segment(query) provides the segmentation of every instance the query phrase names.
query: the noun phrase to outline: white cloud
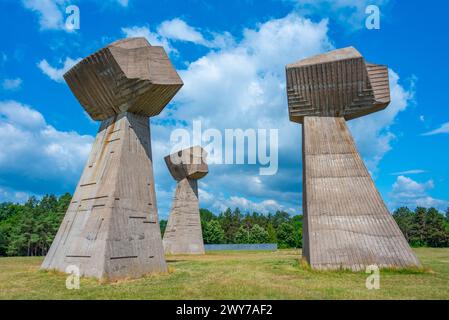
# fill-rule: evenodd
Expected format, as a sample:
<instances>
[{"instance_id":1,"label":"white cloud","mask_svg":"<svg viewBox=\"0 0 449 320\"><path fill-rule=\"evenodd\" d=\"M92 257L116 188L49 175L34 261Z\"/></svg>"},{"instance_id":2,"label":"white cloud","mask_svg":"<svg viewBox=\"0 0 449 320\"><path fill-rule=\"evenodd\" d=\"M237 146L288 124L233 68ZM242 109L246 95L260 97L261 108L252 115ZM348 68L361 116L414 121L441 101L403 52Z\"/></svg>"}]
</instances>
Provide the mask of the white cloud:
<instances>
[{"instance_id":1,"label":"white cloud","mask_svg":"<svg viewBox=\"0 0 449 320\"><path fill-rule=\"evenodd\" d=\"M31 195L33 195L37 198L38 198L42 197L40 195L32 194L22 191L18 191L7 188L0 186L0 203L3 202L23 203L27 201Z\"/></svg>"},{"instance_id":2,"label":"white cloud","mask_svg":"<svg viewBox=\"0 0 449 320\"><path fill-rule=\"evenodd\" d=\"M441 134L445 134L449 133L449 122L443 124L438 128L429 132L422 134L424 136L429 136Z\"/></svg>"},{"instance_id":3,"label":"white cloud","mask_svg":"<svg viewBox=\"0 0 449 320\"><path fill-rule=\"evenodd\" d=\"M93 137L86 135L80 135L75 132L59 131L45 121L43 115L31 107L15 101L0 101L0 180L8 181L11 185L7 186L2 181L3 187L14 188L16 183L20 183L21 188L38 189L45 183L46 189L50 192L56 189L60 192L70 191L78 178L84 165L93 142ZM3 177L10 177L4 180Z\"/></svg>"},{"instance_id":4,"label":"white cloud","mask_svg":"<svg viewBox=\"0 0 449 320\"><path fill-rule=\"evenodd\" d=\"M400 84L400 76L391 69L389 71L391 98L391 103L386 109L376 113L353 120L349 122L349 126L356 142L358 148L367 164L369 170L376 173L378 164L385 154L392 149L391 142L396 139L396 135L392 132L390 128L394 123L398 115L414 102L414 79L410 86L406 88Z\"/></svg>"},{"instance_id":5,"label":"white cloud","mask_svg":"<svg viewBox=\"0 0 449 320\"><path fill-rule=\"evenodd\" d=\"M13 124L17 127L32 129L43 127L45 126L45 120L41 113L25 105L23 105L14 101L2 101L0 104L0 113L1 117L6 123Z\"/></svg>"},{"instance_id":6,"label":"white cloud","mask_svg":"<svg viewBox=\"0 0 449 320\"><path fill-rule=\"evenodd\" d=\"M140 27L136 26L126 27L121 29L123 34L127 37L145 37L151 45L158 46L163 46L167 53L175 53L176 51L169 43L167 39L156 33L150 31L149 27L145 26Z\"/></svg>"},{"instance_id":7,"label":"white cloud","mask_svg":"<svg viewBox=\"0 0 449 320\"><path fill-rule=\"evenodd\" d=\"M65 0L22 0L24 7L33 11L37 13L39 18L39 23L41 30L50 30L65 29L63 18L62 6L68 2Z\"/></svg>"},{"instance_id":8,"label":"white cloud","mask_svg":"<svg viewBox=\"0 0 449 320\"><path fill-rule=\"evenodd\" d=\"M14 78L16 79L4 79L2 83L2 86L4 90L8 90L12 91L19 90L21 86L23 81L19 78Z\"/></svg>"},{"instance_id":9,"label":"white cloud","mask_svg":"<svg viewBox=\"0 0 449 320\"><path fill-rule=\"evenodd\" d=\"M228 208L234 208L238 207L242 212L252 212L254 211L265 214L270 213L274 213L277 211L285 211L291 214L298 213L298 209L286 207L286 206L281 204L277 201L273 199L268 199L257 202L251 200L241 196L237 196L225 197L222 195L218 195L210 193L206 191L199 187L199 198L201 206L210 208L218 213L224 211Z\"/></svg>"},{"instance_id":10,"label":"white cloud","mask_svg":"<svg viewBox=\"0 0 449 320\"><path fill-rule=\"evenodd\" d=\"M409 170L400 172L392 173L391 175L397 176L406 175L412 175L425 173L427 172L426 170L418 169L412 169L414 170Z\"/></svg>"},{"instance_id":11,"label":"white cloud","mask_svg":"<svg viewBox=\"0 0 449 320\"><path fill-rule=\"evenodd\" d=\"M393 208L397 208L403 206L414 208L419 206L424 207L434 207L441 210L446 209L449 205L449 201L432 198L428 193L430 190L434 188L434 183L432 180L422 183L415 181L403 175L397 177L397 179L393 185L391 193L389 194L390 202L390 206Z\"/></svg>"},{"instance_id":12,"label":"white cloud","mask_svg":"<svg viewBox=\"0 0 449 320\"><path fill-rule=\"evenodd\" d=\"M285 65L292 62L333 48L327 36L327 20L316 23L293 14L280 19L275 19L259 24L255 29L244 29L242 40L238 42L233 39L234 44L217 50L210 51L200 58L190 63L186 69L179 72L184 82L184 86L175 98L174 108L166 108L159 117L163 119L169 119L178 126L184 120L189 121L187 129L191 129L191 120L201 120L203 129L216 128L223 132L227 128L270 128L279 129L279 136L281 155L287 161L276 176L262 177L258 176L258 166L210 166L210 174L205 179L206 183L210 175L211 182L205 190L217 200L207 203L204 199L211 199L202 193L200 199L202 205L218 209L220 203L231 205L240 201L240 205L246 204L246 208L276 207L280 209L300 208L300 126L289 122L287 114L287 104L285 90ZM153 151L156 178L161 187L174 188L165 164L160 160L171 151L167 142L175 125L159 124L156 119L152 126ZM250 201L244 202L241 198L242 193ZM276 198L277 203L269 202Z\"/></svg>"},{"instance_id":13,"label":"white cloud","mask_svg":"<svg viewBox=\"0 0 449 320\"><path fill-rule=\"evenodd\" d=\"M173 19L165 21L161 23L157 30L158 34L163 37L171 39L191 42L199 44L206 44L206 41L201 33L194 28L190 26L184 21L178 18Z\"/></svg>"},{"instance_id":14,"label":"white cloud","mask_svg":"<svg viewBox=\"0 0 449 320\"><path fill-rule=\"evenodd\" d=\"M181 104L175 114L182 119L200 118L209 125L218 128L246 128L250 127L271 128L279 128L281 153L292 155L299 151L299 129L297 125L290 124L286 115L285 82L284 65L333 48L327 34L327 22L324 20L317 24L296 15L290 15L282 19L273 20L260 25L258 30L245 30L243 40L236 47L210 53L191 63L187 69L180 72L185 84L179 95L175 99ZM375 171L378 163L391 148L391 143L395 136L389 128L394 122L398 114L406 109L414 100L414 87L405 88L400 83L398 74L390 69L391 103L386 110L350 122L350 126L358 146L370 169Z\"/></svg>"},{"instance_id":15,"label":"white cloud","mask_svg":"<svg viewBox=\"0 0 449 320\"><path fill-rule=\"evenodd\" d=\"M200 30L189 25L186 22L179 18L173 18L175 19L163 21L157 29L157 33L164 38L171 41L180 41L189 42L211 48L229 48L235 45L235 40L229 32L218 33L212 32L208 32L208 40Z\"/></svg>"},{"instance_id":16,"label":"white cloud","mask_svg":"<svg viewBox=\"0 0 449 320\"><path fill-rule=\"evenodd\" d=\"M63 75L71 68L80 61L81 61L81 58L74 59L67 57L64 62L62 67L61 68L53 67L48 63L46 59L40 61L38 64L39 69L52 80L58 82L63 83L64 81Z\"/></svg>"},{"instance_id":17,"label":"white cloud","mask_svg":"<svg viewBox=\"0 0 449 320\"><path fill-rule=\"evenodd\" d=\"M180 106L177 112L180 119L202 118L207 120L207 124L219 128L250 128L259 127L264 128L271 124L277 128L281 127L279 121L288 122L286 115L285 78L285 65L310 55L316 54L332 48L327 35L327 22L313 23L294 14L281 19L272 20L260 25L255 29L245 29L243 40L234 47L211 52L189 64L188 69L179 71L185 85L176 99Z\"/></svg>"},{"instance_id":18,"label":"white cloud","mask_svg":"<svg viewBox=\"0 0 449 320\"><path fill-rule=\"evenodd\" d=\"M191 129L191 120L202 120L202 129L215 128L223 132L227 128L274 128L279 130L279 149L280 167L277 175L268 177L260 177L256 166L210 166L210 176L214 175L212 183L201 191L200 200L203 205L220 210L225 206L237 204L255 208L268 207L270 203L265 199L276 199L276 204L285 210L299 209L301 204L301 188L300 151L301 140L300 127L290 122L287 115L287 104L285 90L285 65L334 48L328 36L328 24L326 19L316 23L295 14L291 14L283 18L270 20L259 24L254 28L243 30L243 38L239 41L232 39L233 44L210 51L198 59L189 63L186 69L178 71L185 85L175 98L174 107L165 109L159 117L175 124L173 126L156 122L152 127L153 146L156 179L160 182L161 188L173 185L162 158L170 152L170 147L167 143L171 130L188 120L187 129ZM391 143L395 136L390 128L399 113L407 108L414 98L414 85L406 88L400 84L399 76L390 69L391 96L393 101L385 111L349 122L362 155L368 162L368 167L375 170L379 161L391 148ZM167 189L167 195L172 192Z\"/></svg>"},{"instance_id":19,"label":"white cloud","mask_svg":"<svg viewBox=\"0 0 449 320\"><path fill-rule=\"evenodd\" d=\"M208 192L203 188L201 186L201 182L200 180L200 185L198 189L198 193L201 203L206 204L210 204L214 202L215 196L212 194Z\"/></svg>"},{"instance_id":20,"label":"white cloud","mask_svg":"<svg viewBox=\"0 0 449 320\"><path fill-rule=\"evenodd\" d=\"M287 208L276 201L272 199L264 200L260 202L254 202L244 197L231 196L228 200L222 201L218 203L220 207L221 211L223 211L227 208L233 208L238 207L241 211L246 212L250 212L254 211L265 214L269 213L273 213L279 210L282 211L282 210L293 214L298 212L292 208Z\"/></svg>"},{"instance_id":21,"label":"white cloud","mask_svg":"<svg viewBox=\"0 0 449 320\"><path fill-rule=\"evenodd\" d=\"M163 46L168 53L177 53L177 50L173 47L172 42L180 41L192 43L210 48L227 48L232 47L235 43L234 39L229 32L218 33L212 32L208 32L208 40L199 29L189 25L183 20L179 18L175 18L171 20L165 20L156 28L156 32L152 32L148 26L135 26L124 28L122 28L122 32L128 37L144 37L153 45Z\"/></svg>"}]
</instances>

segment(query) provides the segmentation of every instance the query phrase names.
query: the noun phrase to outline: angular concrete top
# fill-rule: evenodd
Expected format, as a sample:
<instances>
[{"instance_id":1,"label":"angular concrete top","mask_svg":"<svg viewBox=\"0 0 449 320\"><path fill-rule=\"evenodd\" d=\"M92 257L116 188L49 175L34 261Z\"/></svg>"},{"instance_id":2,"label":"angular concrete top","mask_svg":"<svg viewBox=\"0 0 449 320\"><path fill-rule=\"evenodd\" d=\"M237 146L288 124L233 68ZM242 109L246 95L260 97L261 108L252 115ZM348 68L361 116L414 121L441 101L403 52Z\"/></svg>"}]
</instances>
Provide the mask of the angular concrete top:
<instances>
[{"instance_id":1,"label":"angular concrete top","mask_svg":"<svg viewBox=\"0 0 449 320\"><path fill-rule=\"evenodd\" d=\"M346 47L348 48L339 49L326 53L307 58L296 62L292 64L287 65L287 68L307 66L310 65L326 63L342 60L348 59L363 58L361 54L353 47Z\"/></svg>"},{"instance_id":2,"label":"angular concrete top","mask_svg":"<svg viewBox=\"0 0 449 320\"><path fill-rule=\"evenodd\" d=\"M175 70L163 48L158 46L151 46L145 38L127 38L115 42L82 60L68 71L64 76L67 83L74 94L90 116L95 120L104 120L113 116L127 111L133 113L151 117L160 113L182 86L183 82Z\"/></svg>"},{"instance_id":3,"label":"angular concrete top","mask_svg":"<svg viewBox=\"0 0 449 320\"><path fill-rule=\"evenodd\" d=\"M185 178L194 179L200 179L208 174L208 166L206 162L207 154L205 150L199 146L195 146L177 152L173 154L169 155L164 158L168 168L171 174L175 180L179 181Z\"/></svg>"},{"instance_id":4,"label":"angular concrete top","mask_svg":"<svg viewBox=\"0 0 449 320\"><path fill-rule=\"evenodd\" d=\"M348 47L305 59L286 66L287 80L287 89L290 121L302 123L304 116L343 117L348 120L379 111L387 107L390 102L390 96L388 70L386 66L367 63L361 54L354 47Z\"/></svg>"}]
</instances>

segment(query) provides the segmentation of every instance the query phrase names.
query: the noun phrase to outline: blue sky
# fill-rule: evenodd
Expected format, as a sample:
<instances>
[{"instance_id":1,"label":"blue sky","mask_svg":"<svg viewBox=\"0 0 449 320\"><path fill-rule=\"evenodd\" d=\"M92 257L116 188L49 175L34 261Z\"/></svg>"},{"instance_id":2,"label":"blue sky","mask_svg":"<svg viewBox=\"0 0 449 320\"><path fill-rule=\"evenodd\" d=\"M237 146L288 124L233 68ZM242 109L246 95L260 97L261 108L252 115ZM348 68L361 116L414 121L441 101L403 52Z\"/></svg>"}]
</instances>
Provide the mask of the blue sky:
<instances>
[{"instance_id":1,"label":"blue sky","mask_svg":"<svg viewBox=\"0 0 449 320\"><path fill-rule=\"evenodd\" d=\"M389 65L393 101L385 111L349 122L359 150L388 206L393 209L401 205L449 207L449 114L447 110L447 75L449 71L449 45L446 34L449 5L446 1L430 0L420 4L416 1L370 0L199 1L89 0L0 0L0 201L23 201L30 195L42 196L47 193L73 192L99 125L88 118L62 79L62 74L77 61L113 41L128 36L146 36L152 45L163 45L184 81L184 87L161 115L151 120L154 167L160 218L167 218L175 185L161 158L170 152L170 132L179 127L191 128L193 120L200 120L207 127L223 130L227 128L279 128L279 172L274 176L259 176L259 167L254 165L211 165L209 175L200 182L200 204L217 212L228 206L265 212L282 209L294 214L301 211L301 127L289 122L286 102L284 65L331 49L354 45L369 61ZM365 29L365 8L371 4L378 5L382 14L380 31ZM80 29L69 33L64 27L65 9L71 3L80 8Z\"/></svg>"}]
</instances>

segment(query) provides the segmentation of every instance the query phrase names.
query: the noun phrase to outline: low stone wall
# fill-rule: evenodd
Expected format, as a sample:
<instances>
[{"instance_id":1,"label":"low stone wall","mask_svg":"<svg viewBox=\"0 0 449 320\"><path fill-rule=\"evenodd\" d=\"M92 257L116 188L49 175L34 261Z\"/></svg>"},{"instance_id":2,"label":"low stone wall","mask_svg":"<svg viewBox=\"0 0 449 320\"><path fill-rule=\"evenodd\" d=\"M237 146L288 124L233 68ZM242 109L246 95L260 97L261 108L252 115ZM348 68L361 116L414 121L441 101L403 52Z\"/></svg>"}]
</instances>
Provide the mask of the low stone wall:
<instances>
[{"instance_id":1,"label":"low stone wall","mask_svg":"<svg viewBox=\"0 0 449 320\"><path fill-rule=\"evenodd\" d=\"M273 251L277 250L277 244L206 244L208 245L204 245L206 251L252 251L250 250L259 251Z\"/></svg>"}]
</instances>

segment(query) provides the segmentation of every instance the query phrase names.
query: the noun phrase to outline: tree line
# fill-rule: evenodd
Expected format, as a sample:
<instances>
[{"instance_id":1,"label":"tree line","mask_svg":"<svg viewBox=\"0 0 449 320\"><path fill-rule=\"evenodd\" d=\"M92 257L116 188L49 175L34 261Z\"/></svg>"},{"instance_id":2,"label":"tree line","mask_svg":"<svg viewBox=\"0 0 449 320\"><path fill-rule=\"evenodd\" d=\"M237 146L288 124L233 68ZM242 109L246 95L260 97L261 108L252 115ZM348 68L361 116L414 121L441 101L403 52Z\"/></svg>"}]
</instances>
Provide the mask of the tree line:
<instances>
[{"instance_id":1,"label":"tree line","mask_svg":"<svg viewBox=\"0 0 449 320\"><path fill-rule=\"evenodd\" d=\"M302 216L298 215L292 216L283 211L278 211L273 214L269 213L265 215L257 212L247 213L242 213L238 207L233 210L229 208L217 215L206 209L200 209L200 214L204 244L249 244L272 243L277 243L279 248L302 248ZM160 220L162 234L165 230L167 220Z\"/></svg>"},{"instance_id":2,"label":"tree line","mask_svg":"<svg viewBox=\"0 0 449 320\"><path fill-rule=\"evenodd\" d=\"M32 196L23 204L5 202L0 204L0 256L41 256L46 254L50 247L71 200L71 195L67 193L58 197L54 195L46 195L39 200ZM292 215L282 211L266 214L255 212L241 212L239 208L232 209L228 208L223 212L216 214L206 209L200 209L200 213L204 242L208 244L240 244L277 243L279 248L302 248L302 215ZM444 214L433 208L428 209L419 207L413 211L405 207L394 211L393 216L408 242L415 247L449 247L449 207ZM162 235L165 230L167 220L161 220L160 224Z\"/></svg>"},{"instance_id":3,"label":"tree line","mask_svg":"<svg viewBox=\"0 0 449 320\"><path fill-rule=\"evenodd\" d=\"M425 209L427 208L419 207L413 211L406 207L402 207L394 211L393 216L399 227L410 245L414 247L449 247L449 207L444 214L440 213L437 209L433 208Z\"/></svg>"},{"instance_id":4,"label":"tree line","mask_svg":"<svg viewBox=\"0 0 449 320\"><path fill-rule=\"evenodd\" d=\"M41 256L46 255L52 243L60 224L71 201L71 195L67 193L59 197L52 195L46 195L40 201L31 196L25 204L4 203L0 203L0 256Z\"/></svg>"}]
</instances>

